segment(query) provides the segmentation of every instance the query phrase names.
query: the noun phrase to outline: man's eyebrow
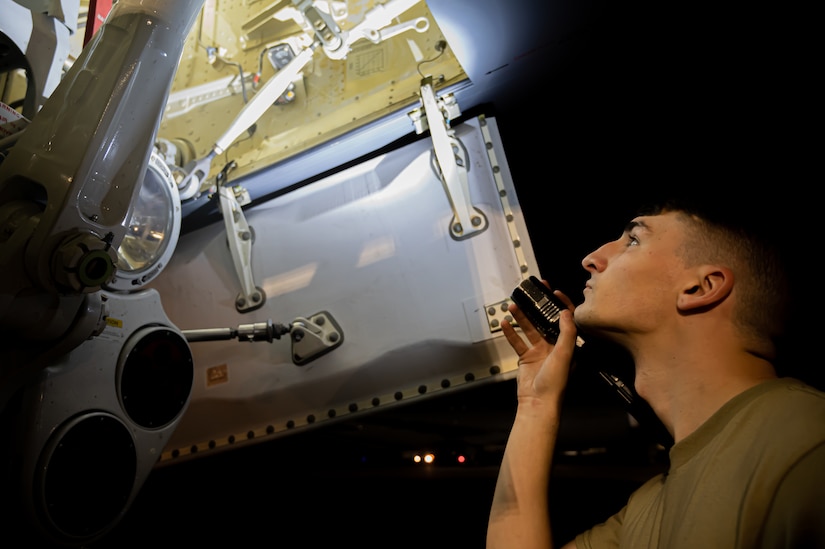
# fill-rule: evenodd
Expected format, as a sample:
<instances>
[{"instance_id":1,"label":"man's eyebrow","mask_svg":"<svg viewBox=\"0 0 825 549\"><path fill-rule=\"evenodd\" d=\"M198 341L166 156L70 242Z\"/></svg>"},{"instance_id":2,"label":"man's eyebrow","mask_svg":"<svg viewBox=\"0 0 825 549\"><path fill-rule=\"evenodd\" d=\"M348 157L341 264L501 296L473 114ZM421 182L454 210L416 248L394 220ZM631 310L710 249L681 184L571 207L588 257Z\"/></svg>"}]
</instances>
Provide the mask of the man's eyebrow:
<instances>
[{"instance_id":1,"label":"man's eyebrow","mask_svg":"<svg viewBox=\"0 0 825 549\"><path fill-rule=\"evenodd\" d=\"M625 234L632 232L634 229L638 228L646 230L649 230L649 226L642 220L637 218L627 223L624 229Z\"/></svg>"}]
</instances>

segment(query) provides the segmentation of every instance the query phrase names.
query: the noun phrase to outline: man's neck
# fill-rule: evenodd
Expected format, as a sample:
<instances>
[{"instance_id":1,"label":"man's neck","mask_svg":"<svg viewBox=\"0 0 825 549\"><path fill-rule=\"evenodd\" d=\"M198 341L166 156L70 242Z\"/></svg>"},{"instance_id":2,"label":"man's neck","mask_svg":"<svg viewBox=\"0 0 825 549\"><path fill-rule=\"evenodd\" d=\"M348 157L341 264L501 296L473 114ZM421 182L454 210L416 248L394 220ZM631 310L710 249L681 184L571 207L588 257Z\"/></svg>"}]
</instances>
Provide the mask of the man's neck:
<instances>
[{"instance_id":1,"label":"man's neck","mask_svg":"<svg viewBox=\"0 0 825 549\"><path fill-rule=\"evenodd\" d=\"M693 432L732 398L748 389L777 376L771 363L742 351L725 352L721 350L710 352L705 349L685 355L676 357L669 353L636 358L636 372L635 387L640 396L647 401L671 433L676 443Z\"/></svg>"}]
</instances>

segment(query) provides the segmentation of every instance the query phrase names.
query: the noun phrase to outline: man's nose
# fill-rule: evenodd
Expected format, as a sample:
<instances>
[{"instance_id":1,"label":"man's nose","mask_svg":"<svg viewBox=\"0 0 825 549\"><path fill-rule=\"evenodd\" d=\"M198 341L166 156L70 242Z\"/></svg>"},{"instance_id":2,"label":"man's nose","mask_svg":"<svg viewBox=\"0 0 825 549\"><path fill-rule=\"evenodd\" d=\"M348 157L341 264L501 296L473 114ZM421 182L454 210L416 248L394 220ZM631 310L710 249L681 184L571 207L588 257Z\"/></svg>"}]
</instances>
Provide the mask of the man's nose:
<instances>
[{"instance_id":1,"label":"man's nose","mask_svg":"<svg viewBox=\"0 0 825 549\"><path fill-rule=\"evenodd\" d=\"M608 244L605 244L585 256L581 263L584 269L590 272L597 272L603 270L607 263L607 248Z\"/></svg>"}]
</instances>

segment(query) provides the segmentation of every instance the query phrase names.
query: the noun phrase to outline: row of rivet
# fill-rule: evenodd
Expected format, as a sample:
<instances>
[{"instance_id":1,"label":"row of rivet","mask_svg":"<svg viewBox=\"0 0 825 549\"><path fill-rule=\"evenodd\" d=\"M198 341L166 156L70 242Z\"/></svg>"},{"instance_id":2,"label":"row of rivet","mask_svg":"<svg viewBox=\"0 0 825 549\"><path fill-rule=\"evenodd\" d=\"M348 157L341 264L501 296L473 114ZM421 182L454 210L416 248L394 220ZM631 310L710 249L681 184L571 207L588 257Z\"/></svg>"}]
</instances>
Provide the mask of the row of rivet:
<instances>
[{"instance_id":1,"label":"row of rivet","mask_svg":"<svg viewBox=\"0 0 825 549\"><path fill-rule=\"evenodd\" d=\"M250 430L241 436L229 435L221 445L215 438L206 443L194 444L187 449L178 448L164 452L161 458L161 462L196 454L202 451L214 450L220 447L234 445L244 441L248 441L294 429L299 425L295 420L289 420L284 423L284 427L279 430L271 424L262 429L260 433L255 430ZM370 402L371 407L375 408L390 400L396 402L403 400L405 396L405 391L396 391L389 400L378 397L373 397ZM413 397L423 395L429 392L427 385L421 384L413 390L407 390L408 397ZM324 420L315 414L310 414L306 417L304 425L311 425ZM463 376L463 383L469 383L476 380L476 374L469 372ZM443 379L440 383L440 389L448 389L454 385L449 379ZM499 366L494 365L489 368L488 372L491 377L502 372ZM334 409L330 409L326 413L327 419L339 418L339 412ZM358 404L353 402L348 405L347 412L352 413L358 412L360 408Z\"/></svg>"},{"instance_id":2,"label":"row of rivet","mask_svg":"<svg viewBox=\"0 0 825 549\"><path fill-rule=\"evenodd\" d=\"M504 185L500 167L495 153L494 146L485 115L480 115L478 118L482 134L484 138L485 146L493 175L507 223L507 226L522 275L526 277L529 267L521 247L521 240L515 225L515 219L507 195L507 191Z\"/></svg>"}]
</instances>

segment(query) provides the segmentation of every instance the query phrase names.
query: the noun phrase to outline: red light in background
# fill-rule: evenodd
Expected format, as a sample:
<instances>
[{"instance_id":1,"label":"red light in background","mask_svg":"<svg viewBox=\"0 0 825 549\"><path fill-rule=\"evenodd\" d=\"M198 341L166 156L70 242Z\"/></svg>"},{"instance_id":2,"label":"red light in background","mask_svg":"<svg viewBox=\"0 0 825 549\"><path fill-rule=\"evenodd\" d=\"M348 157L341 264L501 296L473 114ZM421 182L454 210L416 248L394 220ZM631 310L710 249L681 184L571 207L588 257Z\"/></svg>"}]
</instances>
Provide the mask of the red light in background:
<instances>
[{"instance_id":1,"label":"red light in background","mask_svg":"<svg viewBox=\"0 0 825 549\"><path fill-rule=\"evenodd\" d=\"M457 458L457 462L460 463L465 463L466 459L464 455L458 455Z\"/></svg>"}]
</instances>

